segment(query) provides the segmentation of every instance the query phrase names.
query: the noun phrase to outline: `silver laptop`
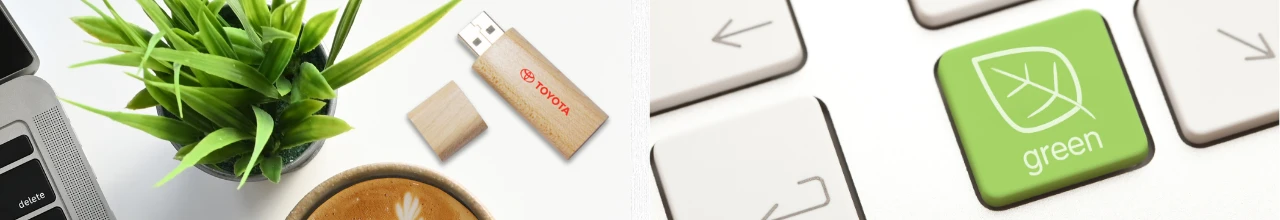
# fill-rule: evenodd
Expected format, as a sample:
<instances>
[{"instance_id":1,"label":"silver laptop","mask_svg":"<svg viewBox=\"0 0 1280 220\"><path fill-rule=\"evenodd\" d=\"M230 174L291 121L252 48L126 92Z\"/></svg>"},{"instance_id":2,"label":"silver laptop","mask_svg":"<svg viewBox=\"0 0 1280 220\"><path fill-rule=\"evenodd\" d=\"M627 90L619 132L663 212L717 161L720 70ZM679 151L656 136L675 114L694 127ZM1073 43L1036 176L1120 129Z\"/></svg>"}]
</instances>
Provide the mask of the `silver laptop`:
<instances>
[{"instance_id":1,"label":"silver laptop","mask_svg":"<svg viewBox=\"0 0 1280 220\"><path fill-rule=\"evenodd\" d=\"M49 84L33 75L39 65L39 60L17 27L4 5L0 2L0 12L5 21L0 21L0 66L0 220L114 219L100 190L95 177Z\"/></svg>"}]
</instances>

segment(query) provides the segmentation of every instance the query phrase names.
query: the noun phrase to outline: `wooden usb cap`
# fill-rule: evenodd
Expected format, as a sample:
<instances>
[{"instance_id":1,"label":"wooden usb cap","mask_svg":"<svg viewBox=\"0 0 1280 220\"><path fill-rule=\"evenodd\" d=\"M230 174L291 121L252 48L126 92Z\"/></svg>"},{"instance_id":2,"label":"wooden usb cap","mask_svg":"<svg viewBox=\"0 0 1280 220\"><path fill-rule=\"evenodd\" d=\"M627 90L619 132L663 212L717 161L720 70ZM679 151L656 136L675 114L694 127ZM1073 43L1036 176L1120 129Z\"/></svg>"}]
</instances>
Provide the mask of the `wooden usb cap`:
<instances>
[{"instance_id":1,"label":"wooden usb cap","mask_svg":"<svg viewBox=\"0 0 1280 220\"><path fill-rule=\"evenodd\" d=\"M444 161L451 156L488 127L464 94L454 82L450 82L408 113L408 117L425 140L436 153L440 160Z\"/></svg>"},{"instance_id":2,"label":"wooden usb cap","mask_svg":"<svg viewBox=\"0 0 1280 220\"><path fill-rule=\"evenodd\" d=\"M460 39L470 47L479 57L472 67L483 78L555 148L568 160L598 129L608 117L603 111L536 49L514 28L504 30L497 26L486 13L482 14L459 34Z\"/></svg>"}]
</instances>

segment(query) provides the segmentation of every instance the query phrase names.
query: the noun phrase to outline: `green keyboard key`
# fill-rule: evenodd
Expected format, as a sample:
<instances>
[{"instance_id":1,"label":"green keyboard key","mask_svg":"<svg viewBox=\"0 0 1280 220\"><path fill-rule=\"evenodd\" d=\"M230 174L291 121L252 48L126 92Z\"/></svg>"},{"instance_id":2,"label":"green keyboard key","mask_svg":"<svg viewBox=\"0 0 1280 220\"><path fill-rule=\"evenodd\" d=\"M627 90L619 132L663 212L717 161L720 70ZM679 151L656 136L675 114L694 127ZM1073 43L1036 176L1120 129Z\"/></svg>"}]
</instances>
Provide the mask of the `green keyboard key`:
<instances>
[{"instance_id":1,"label":"green keyboard key","mask_svg":"<svg viewBox=\"0 0 1280 220\"><path fill-rule=\"evenodd\" d=\"M980 201L990 209L1003 209L1024 201L1144 164L1153 154L1153 146L1146 126L1109 32L1106 22L1100 14L1091 10L1081 10L953 49L941 56L936 67L937 79Z\"/></svg>"}]
</instances>

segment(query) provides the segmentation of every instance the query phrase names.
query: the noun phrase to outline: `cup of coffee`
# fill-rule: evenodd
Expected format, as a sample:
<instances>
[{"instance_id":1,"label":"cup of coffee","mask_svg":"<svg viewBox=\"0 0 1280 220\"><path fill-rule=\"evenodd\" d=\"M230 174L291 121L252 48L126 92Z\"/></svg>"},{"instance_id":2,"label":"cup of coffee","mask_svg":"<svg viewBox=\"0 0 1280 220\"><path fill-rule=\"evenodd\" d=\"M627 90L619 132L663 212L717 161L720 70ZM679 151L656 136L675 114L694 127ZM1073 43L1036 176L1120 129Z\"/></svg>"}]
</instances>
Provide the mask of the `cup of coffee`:
<instances>
[{"instance_id":1,"label":"cup of coffee","mask_svg":"<svg viewBox=\"0 0 1280 220\"><path fill-rule=\"evenodd\" d=\"M461 187L439 174L414 165L395 163L380 163L360 166L340 173L323 182L305 196L293 209L286 218L290 220L369 219L457 220L493 219L489 213Z\"/></svg>"}]
</instances>

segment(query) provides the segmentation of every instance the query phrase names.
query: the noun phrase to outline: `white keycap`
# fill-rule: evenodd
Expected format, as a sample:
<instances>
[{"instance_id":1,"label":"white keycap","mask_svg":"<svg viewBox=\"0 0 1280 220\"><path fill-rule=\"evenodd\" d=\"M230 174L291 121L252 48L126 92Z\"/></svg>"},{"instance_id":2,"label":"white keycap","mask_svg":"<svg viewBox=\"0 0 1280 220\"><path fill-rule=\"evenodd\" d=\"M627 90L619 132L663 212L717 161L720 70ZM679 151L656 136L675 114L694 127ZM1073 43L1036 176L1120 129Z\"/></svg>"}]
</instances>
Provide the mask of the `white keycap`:
<instances>
[{"instance_id":1,"label":"white keycap","mask_svg":"<svg viewBox=\"0 0 1280 220\"><path fill-rule=\"evenodd\" d=\"M1007 7L1020 3L1026 2L1030 0L909 0L911 6L916 18L920 25L930 29L939 29L953 24Z\"/></svg>"},{"instance_id":2,"label":"white keycap","mask_svg":"<svg viewBox=\"0 0 1280 220\"><path fill-rule=\"evenodd\" d=\"M826 112L820 101L812 97L801 97L751 113L733 118L668 139L656 141L652 153L652 161L666 207L673 219L859 219L860 213L856 195L831 126L827 121Z\"/></svg>"},{"instance_id":3,"label":"white keycap","mask_svg":"<svg viewBox=\"0 0 1280 220\"><path fill-rule=\"evenodd\" d=\"M1137 17L1168 101L1184 140L1195 146L1211 145L1251 129L1276 124L1280 113L1280 69L1275 53L1280 40L1280 22L1277 18L1279 0L1148 0L1138 2L1136 8Z\"/></svg>"},{"instance_id":4,"label":"white keycap","mask_svg":"<svg viewBox=\"0 0 1280 220\"><path fill-rule=\"evenodd\" d=\"M665 110L763 80L793 72L804 64L805 52L800 35L787 0L653 0L651 4L651 113Z\"/></svg>"}]
</instances>

